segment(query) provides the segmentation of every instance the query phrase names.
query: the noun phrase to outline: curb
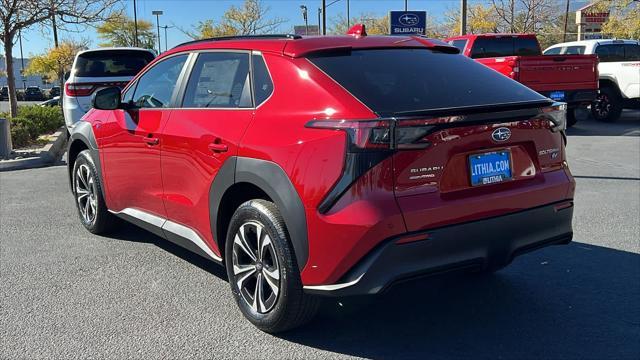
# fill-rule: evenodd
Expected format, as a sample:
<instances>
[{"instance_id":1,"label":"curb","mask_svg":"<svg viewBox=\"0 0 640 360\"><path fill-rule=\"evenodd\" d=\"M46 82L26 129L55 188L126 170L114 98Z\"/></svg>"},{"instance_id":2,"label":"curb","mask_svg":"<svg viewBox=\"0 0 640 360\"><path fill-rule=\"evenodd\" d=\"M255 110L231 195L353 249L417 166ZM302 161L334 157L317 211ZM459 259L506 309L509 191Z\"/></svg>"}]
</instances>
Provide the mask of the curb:
<instances>
[{"instance_id":1,"label":"curb","mask_svg":"<svg viewBox=\"0 0 640 360\"><path fill-rule=\"evenodd\" d=\"M66 150L67 136L65 127L63 126L55 133L52 135L56 138L45 145L37 157L32 157L28 158L2 161L0 161L0 172L36 168L52 165L59 161L65 150Z\"/></svg>"}]
</instances>

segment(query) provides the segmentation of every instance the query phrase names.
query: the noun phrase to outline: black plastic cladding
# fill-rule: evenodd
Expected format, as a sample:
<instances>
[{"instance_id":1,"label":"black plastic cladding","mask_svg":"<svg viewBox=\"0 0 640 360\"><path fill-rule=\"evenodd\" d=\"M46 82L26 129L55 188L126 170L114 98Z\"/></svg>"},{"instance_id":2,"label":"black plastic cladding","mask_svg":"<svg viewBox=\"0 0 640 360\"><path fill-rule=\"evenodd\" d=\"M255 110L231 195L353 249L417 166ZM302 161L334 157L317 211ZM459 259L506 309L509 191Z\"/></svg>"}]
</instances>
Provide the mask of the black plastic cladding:
<instances>
[{"instance_id":1,"label":"black plastic cladding","mask_svg":"<svg viewBox=\"0 0 640 360\"><path fill-rule=\"evenodd\" d=\"M297 263L300 270L306 265L308 258L308 243L306 218L304 206L293 185L282 168L272 162L256 159L240 157L230 157L224 163L213 182L210 189L210 218L213 234L217 235L218 225L217 221L220 210L219 206L225 192L233 185L239 183L248 183L256 186L266 193L274 202L280 211L286 225L295 254ZM221 242L216 235L217 244L220 248Z\"/></svg>"}]
</instances>

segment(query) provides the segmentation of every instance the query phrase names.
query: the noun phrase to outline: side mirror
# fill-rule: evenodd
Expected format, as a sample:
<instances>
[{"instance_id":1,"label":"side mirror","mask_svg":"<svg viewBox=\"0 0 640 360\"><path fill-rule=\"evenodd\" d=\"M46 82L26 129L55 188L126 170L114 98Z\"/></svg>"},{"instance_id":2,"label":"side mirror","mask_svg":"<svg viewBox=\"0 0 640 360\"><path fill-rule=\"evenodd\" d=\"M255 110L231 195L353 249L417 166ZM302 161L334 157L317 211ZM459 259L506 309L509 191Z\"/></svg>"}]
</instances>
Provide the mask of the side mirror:
<instances>
[{"instance_id":1,"label":"side mirror","mask_svg":"<svg viewBox=\"0 0 640 360\"><path fill-rule=\"evenodd\" d=\"M68 80L70 76L70 71L69 73L68 71L64 73L64 81Z\"/></svg>"},{"instance_id":2,"label":"side mirror","mask_svg":"<svg viewBox=\"0 0 640 360\"><path fill-rule=\"evenodd\" d=\"M101 110L113 110L121 108L121 91L119 87L109 87L98 90L93 96L91 103L93 108Z\"/></svg>"}]
</instances>

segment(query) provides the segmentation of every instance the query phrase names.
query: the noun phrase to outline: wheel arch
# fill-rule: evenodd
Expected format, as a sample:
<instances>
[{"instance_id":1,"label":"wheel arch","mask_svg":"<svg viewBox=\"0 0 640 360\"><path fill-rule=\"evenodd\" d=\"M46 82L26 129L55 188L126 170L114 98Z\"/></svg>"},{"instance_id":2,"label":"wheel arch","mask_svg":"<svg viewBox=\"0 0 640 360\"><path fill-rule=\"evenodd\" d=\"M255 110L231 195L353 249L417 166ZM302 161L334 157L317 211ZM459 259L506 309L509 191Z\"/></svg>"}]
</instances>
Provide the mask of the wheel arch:
<instances>
[{"instance_id":1,"label":"wheel arch","mask_svg":"<svg viewBox=\"0 0 640 360\"><path fill-rule=\"evenodd\" d=\"M621 93L618 85L615 79L614 78L606 77L601 77L599 80L599 87L600 89L604 87L610 87L620 95Z\"/></svg>"},{"instance_id":2,"label":"wheel arch","mask_svg":"<svg viewBox=\"0 0 640 360\"><path fill-rule=\"evenodd\" d=\"M218 247L223 254L229 222L237 207L245 201L258 198L274 202L283 217L294 251L299 270L303 270L308 258L308 244L306 218L304 206L295 188L282 168L276 164L270 161L240 157L231 157L223 164L211 185L209 196L211 229Z\"/></svg>"},{"instance_id":3,"label":"wheel arch","mask_svg":"<svg viewBox=\"0 0 640 360\"><path fill-rule=\"evenodd\" d=\"M68 143L67 156L67 163L69 184L71 188L73 187L72 173L76 158L81 151L89 150L91 161L93 162L98 173L98 178L103 197L106 199L104 191L104 184L102 176L102 169L98 150L98 146L95 138L91 124L80 120L71 131Z\"/></svg>"}]
</instances>

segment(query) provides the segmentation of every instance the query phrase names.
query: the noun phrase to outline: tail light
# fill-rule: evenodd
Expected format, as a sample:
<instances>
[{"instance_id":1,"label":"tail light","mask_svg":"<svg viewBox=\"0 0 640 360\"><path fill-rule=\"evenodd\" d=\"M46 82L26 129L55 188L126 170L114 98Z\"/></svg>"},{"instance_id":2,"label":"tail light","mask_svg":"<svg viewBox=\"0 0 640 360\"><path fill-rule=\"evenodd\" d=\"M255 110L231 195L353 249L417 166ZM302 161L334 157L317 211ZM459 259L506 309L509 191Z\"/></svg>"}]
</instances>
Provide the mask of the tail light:
<instances>
[{"instance_id":1,"label":"tail light","mask_svg":"<svg viewBox=\"0 0 640 360\"><path fill-rule=\"evenodd\" d=\"M122 89L127 85L128 81L114 81L110 82L86 83L71 83L65 84L65 94L68 96L89 96L95 91L100 88L114 86L120 87Z\"/></svg>"},{"instance_id":2,"label":"tail light","mask_svg":"<svg viewBox=\"0 0 640 360\"><path fill-rule=\"evenodd\" d=\"M550 106L542 108L543 115L547 117L551 124L551 129L555 132L562 131L566 130L566 120L567 104L562 102L555 102Z\"/></svg>"},{"instance_id":3,"label":"tail light","mask_svg":"<svg viewBox=\"0 0 640 360\"><path fill-rule=\"evenodd\" d=\"M91 94L94 90L96 85L92 84L80 84L68 83L70 84L65 84L65 94L68 96L87 96Z\"/></svg>"},{"instance_id":4,"label":"tail light","mask_svg":"<svg viewBox=\"0 0 640 360\"><path fill-rule=\"evenodd\" d=\"M310 128L329 129L341 130L346 132L349 140L349 152L376 151L411 149L419 149L428 147L429 143L424 139L434 126L426 124L428 120L405 119L401 120L391 118L387 119L356 121L344 120L340 121L320 120L316 120L309 122L306 126Z\"/></svg>"},{"instance_id":5,"label":"tail light","mask_svg":"<svg viewBox=\"0 0 640 360\"><path fill-rule=\"evenodd\" d=\"M338 200L351 186L355 181L372 168L388 158L397 149L419 149L428 147L430 144L424 139L434 126L426 125L426 120L400 120L393 118L357 121L345 120L340 121L320 120L315 120L306 124L307 128L328 129L343 131L347 134L348 143L343 172L340 178L317 208L322 214L327 213Z\"/></svg>"}]
</instances>

